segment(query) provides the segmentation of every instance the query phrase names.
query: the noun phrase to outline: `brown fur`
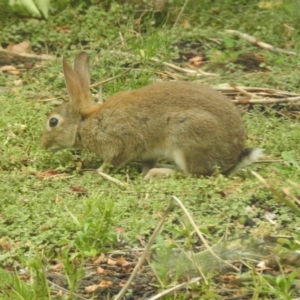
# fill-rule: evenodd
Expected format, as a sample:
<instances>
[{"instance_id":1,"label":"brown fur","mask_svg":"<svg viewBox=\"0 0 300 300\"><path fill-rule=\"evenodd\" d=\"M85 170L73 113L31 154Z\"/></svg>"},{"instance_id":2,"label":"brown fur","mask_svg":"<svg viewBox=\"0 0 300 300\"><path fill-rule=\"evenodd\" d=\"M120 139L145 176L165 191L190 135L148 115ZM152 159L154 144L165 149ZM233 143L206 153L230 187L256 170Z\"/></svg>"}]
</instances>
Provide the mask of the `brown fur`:
<instances>
[{"instance_id":1,"label":"brown fur","mask_svg":"<svg viewBox=\"0 0 300 300\"><path fill-rule=\"evenodd\" d=\"M55 149L70 147L87 149L97 154L104 159L104 164L111 164L117 168L121 167L134 160L141 160L147 170L155 166L156 159L163 156L174 161L185 172L198 175L211 175L217 167L221 172L225 172L238 164L245 149L246 134L239 111L228 99L220 93L202 84L181 81L156 83L137 90L117 93L103 104L95 105L90 101L88 88L89 84L88 59L86 52L82 52L76 57L74 71L64 62L64 69L65 79L70 98L70 103L63 104L50 115L49 120L54 116L59 115L62 123L52 129L47 123L42 140L45 147Z\"/></svg>"}]
</instances>

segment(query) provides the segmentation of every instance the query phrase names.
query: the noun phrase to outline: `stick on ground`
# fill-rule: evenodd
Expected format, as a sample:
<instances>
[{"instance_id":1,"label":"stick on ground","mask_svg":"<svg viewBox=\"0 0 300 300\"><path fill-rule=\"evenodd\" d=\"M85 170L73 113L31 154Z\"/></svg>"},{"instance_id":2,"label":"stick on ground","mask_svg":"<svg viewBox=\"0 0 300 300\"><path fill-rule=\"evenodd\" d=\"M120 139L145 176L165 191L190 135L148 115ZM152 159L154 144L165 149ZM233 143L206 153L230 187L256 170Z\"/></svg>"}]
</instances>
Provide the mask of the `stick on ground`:
<instances>
[{"instance_id":1,"label":"stick on ground","mask_svg":"<svg viewBox=\"0 0 300 300\"><path fill-rule=\"evenodd\" d=\"M173 292L174 291L181 289L187 286L200 280L201 280L201 277L195 277L197 278L192 278L192 279L188 281L175 286L164 291L148 299L149 300L155 300L159 299L164 296Z\"/></svg>"},{"instance_id":2,"label":"stick on ground","mask_svg":"<svg viewBox=\"0 0 300 300\"><path fill-rule=\"evenodd\" d=\"M155 240L163 225L166 218L171 210L173 204L173 200L171 198L171 200L160 221L157 225L153 233L148 242L142 255L139 259L134 269L126 283L120 291L114 298L114 300L118 300L122 298L126 292L133 280L136 274L140 268L142 264L145 259L149 254L151 247Z\"/></svg>"},{"instance_id":3,"label":"stick on ground","mask_svg":"<svg viewBox=\"0 0 300 300\"><path fill-rule=\"evenodd\" d=\"M239 36L253 44L258 46L264 49L276 52L292 55L296 55L297 53L293 51L289 51L284 49L277 48L267 43L261 41L256 38L255 37L248 34L244 33L234 30L225 30L226 33L238 35Z\"/></svg>"},{"instance_id":4,"label":"stick on ground","mask_svg":"<svg viewBox=\"0 0 300 300\"><path fill-rule=\"evenodd\" d=\"M173 198L179 205L187 217L189 221L193 227L199 237L203 243L204 245L213 256L223 263L236 271L240 271L238 268L224 260L216 254L207 242L203 235L198 228L193 219L183 204L180 199L175 196L173 196Z\"/></svg>"}]
</instances>

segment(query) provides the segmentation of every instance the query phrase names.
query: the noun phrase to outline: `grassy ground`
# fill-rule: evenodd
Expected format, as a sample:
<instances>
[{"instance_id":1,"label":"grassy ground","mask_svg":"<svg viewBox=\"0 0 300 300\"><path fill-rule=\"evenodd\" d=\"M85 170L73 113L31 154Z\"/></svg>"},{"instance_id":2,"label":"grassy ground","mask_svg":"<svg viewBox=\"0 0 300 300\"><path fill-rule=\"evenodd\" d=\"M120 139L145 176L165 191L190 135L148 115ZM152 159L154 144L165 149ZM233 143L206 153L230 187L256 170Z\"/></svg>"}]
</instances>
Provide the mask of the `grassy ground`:
<instances>
[{"instance_id":1,"label":"grassy ground","mask_svg":"<svg viewBox=\"0 0 300 300\"><path fill-rule=\"evenodd\" d=\"M223 29L232 29L247 33L278 48L299 52L300 45L299 32L300 17L299 13L300 1L290 0L268 7L258 5L258 1L177 1L156 12L146 4L105 2L70 7L50 17L48 21L14 18L2 18L0 38L2 47L29 40L35 53L54 55L57 59L37 64L28 70L19 64L20 75L0 74L0 154L0 295L1 299L76 299L80 283L87 274L87 263L94 264L94 258L115 250L130 251L144 247L173 196L180 198L208 244L213 247L216 257L205 246L179 205L175 203L152 250L149 260L154 274L154 294L198 276L202 278L200 282L172 293L163 299L294 299L299 297L299 256L300 238L298 209L290 205L299 202L300 186L299 143L300 127L297 115L298 107L285 105L253 105L245 108L243 117L248 131L248 145L263 148L267 159L274 162L255 164L237 176L227 178L219 175L208 178L192 178L179 173L172 177L146 183L139 174L139 166L134 163L120 170L111 170L110 175L129 185L126 190L91 172L81 172L71 151L67 150L53 154L41 149L40 139L46 116L66 94L62 74L61 55L72 59L82 48L91 54L92 83L107 79L132 68L129 72L103 85L104 99L118 91L137 88L158 80L169 80L173 77L191 81L198 80L209 85L232 83L236 85L262 87L295 92L299 90L299 56L268 51L251 44L242 38L225 33ZM205 56L206 62L202 70L220 75L197 77L174 71L151 58L189 68L185 56ZM67 292L50 284L45 274L51 272L51 265L63 265L59 273L65 276ZM91 153L83 152L80 158L85 168L97 168L102 162ZM248 62L238 63L238 58L245 53L259 57L260 63L249 69ZM101 296L83 295L85 299L109 299L115 292ZM130 296L127 292L126 299L149 299L145 295L134 298L134 290ZM254 176L250 171L256 171L268 184ZM217 257L228 263L220 262Z\"/></svg>"}]
</instances>

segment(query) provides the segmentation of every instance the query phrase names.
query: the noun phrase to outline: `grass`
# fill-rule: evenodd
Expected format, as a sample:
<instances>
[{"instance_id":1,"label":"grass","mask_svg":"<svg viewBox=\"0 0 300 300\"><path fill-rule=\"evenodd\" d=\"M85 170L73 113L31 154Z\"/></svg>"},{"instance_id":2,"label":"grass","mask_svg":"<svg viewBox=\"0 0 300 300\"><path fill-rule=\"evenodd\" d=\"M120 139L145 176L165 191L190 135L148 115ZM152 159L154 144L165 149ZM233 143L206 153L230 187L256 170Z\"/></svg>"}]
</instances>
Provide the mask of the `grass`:
<instances>
[{"instance_id":1,"label":"grass","mask_svg":"<svg viewBox=\"0 0 300 300\"><path fill-rule=\"evenodd\" d=\"M126 191L111 182L90 172L81 172L74 167L74 156L69 149L53 154L41 149L40 139L46 116L52 109L55 101L42 101L53 97L57 101L66 94L62 74L61 55L71 58L83 48L90 53L93 83L114 76L132 67L132 71L102 86L105 99L118 91L138 88L159 79L170 80L162 64L151 61L154 56L162 61L171 62L197 45L195 51L204 52L209 61L204 67L204 71L218 73L218 77L201 77L200 81L210 85L233 82L240 85L266 87L297 92L299 88L299 57L271 52L259 48L235 36L226 35L222 29L232 29L247 33L275 46L296 51L300 48L299 33L299 15L294 13L299 1L284 1L280 6L269 9L258 8L257 1L204 1L189 0L178 21L174 24L186 1L174 0L162 12L154 12L146 5L107 2L69 7L61 12L51 16L47 21L16 18L2 18L0 40L3 47L26 40L31 41L34 53L48 53L59 58L27 69L20 65L21 73L18 77L0 72L0 155L0 299L76 299L81 280L87 275L87 266L102 253L108 254L117 250L144 248L143 240L148 241L170 200L174 195L180 199L209 244L220 258L241 268L239 272L227 268L208 251L180 207L175 204L153 246L149 261L156 278L157 293L197 276L202 276L201 285L195 284L164 297L164 299L228 299L239 296L243 299L294 299L299 297L299 217L297 207L290 207L285 200L297 203L299 196L299 120L290 115L287 106L253 106L243 116L248 132L248 144L262 148L269 159L285 161L253 165L234 177L227 178L220 175L209 178L194 178L181 174L151 182L145 182L139 174L138 166L134 163L120 170L111 170L110 175L130 185ZM247 72L233 61L245 51L264 57L263 65L255 71ZM65 278L68 292L56 288L47 280L53 264L62 266L60 272ZM94 168L100 166L101 160L90 153L83 152L80 157L85 167ZM263 180L258 179L249 171L255 171ZM22 85L16 85L16 79L21 79ZM266 212L272 214L268 220Z\"/></svg>"}]
</instances>

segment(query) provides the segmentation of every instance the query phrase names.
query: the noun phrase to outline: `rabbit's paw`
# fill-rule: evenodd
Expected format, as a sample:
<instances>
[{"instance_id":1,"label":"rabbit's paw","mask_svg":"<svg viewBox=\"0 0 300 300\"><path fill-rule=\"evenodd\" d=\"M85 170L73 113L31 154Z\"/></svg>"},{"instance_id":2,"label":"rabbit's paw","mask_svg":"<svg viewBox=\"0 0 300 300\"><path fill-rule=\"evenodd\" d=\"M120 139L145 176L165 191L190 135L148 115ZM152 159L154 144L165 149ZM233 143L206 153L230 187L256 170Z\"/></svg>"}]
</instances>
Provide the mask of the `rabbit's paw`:
<instances>
[{"instance_id":1,"label":"rabbit's paw","mask_svg":"<svg viewBox=\"0 0 300 300\"><path fill-rule=\"evenodd\" d=\"M170 176L173 172L174 174L174 170L167 168L153 168L148 171L148 172L144 177L145 180L149 180L155 178L155 177L159 177L163 176L165 177Z\"/></svg>"}]
</instances>

